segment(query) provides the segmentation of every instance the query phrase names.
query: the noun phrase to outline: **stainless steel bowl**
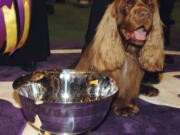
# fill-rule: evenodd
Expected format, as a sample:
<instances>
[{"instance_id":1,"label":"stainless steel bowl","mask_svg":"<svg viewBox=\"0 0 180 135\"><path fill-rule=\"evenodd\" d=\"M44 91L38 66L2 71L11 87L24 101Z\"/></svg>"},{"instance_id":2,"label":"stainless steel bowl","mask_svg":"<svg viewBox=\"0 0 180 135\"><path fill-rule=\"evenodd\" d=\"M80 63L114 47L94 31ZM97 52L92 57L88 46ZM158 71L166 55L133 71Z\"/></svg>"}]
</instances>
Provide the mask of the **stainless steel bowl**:
<instances>
[{"instance_id":1,"label":"stainless steel bowl","mask_svg":"<svg viewBox=\"0 0 180 135\"><path fill-rule=\"evenodd\" d=\"M24 114L27 120L32 123L36 127L40 129L40 130L47 131L54 134L64 134L62 133L71 134L78 134L86 132L94 128L100 124L103 120L107 113L109 109L112 97L118 90L115 83L112 79L105 75L88 72L84 72L67 69L62 70L51 70L35 72L30 74L23 75L14 81L13 86L14 90L18 93Z\"/></svg>"}]
</instances>

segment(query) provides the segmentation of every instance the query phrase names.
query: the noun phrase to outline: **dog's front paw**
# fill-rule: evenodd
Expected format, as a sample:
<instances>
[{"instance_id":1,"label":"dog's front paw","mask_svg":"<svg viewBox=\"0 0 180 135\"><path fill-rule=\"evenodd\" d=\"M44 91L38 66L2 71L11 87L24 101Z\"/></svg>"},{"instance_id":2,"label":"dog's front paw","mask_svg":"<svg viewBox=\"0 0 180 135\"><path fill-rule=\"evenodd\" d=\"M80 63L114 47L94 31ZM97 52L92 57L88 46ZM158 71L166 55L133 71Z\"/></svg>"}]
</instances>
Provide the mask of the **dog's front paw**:
<instances>
[{"instance_id":1,"label":"dog's front paw","mask_svg":"<svg viewBox=\"0 0 180 135\"><path fill-rule=\"evenodd\" d=\"M131 116L137 113L139 110L138 106L132 105L128 105L128 106L121 108L117 107L119 106L114 106L114 111L116 115L127 117L127 116Z\"/></svg>"},{"instance_id":2,"label":"dog's front paw","mask_svg":"<svg viewBox=\"0 0 180 135\"><path fill-rule=\"evenodd\" d=\"M152 86L148 85L142 85L140 91L140 93L146 96L153 97L153 96L157 96L159 94L159 90L156 88Z\"/></svg>"}]
</instances>

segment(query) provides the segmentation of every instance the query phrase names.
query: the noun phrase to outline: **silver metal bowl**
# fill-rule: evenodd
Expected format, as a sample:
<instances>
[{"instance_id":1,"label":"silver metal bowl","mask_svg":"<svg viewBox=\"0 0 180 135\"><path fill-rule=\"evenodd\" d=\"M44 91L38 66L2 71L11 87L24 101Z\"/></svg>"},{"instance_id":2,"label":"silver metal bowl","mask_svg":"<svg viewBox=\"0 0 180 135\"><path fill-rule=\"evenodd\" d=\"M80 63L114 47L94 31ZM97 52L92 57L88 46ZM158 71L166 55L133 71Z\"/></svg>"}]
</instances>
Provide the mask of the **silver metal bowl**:
<instances>
[{"instance_id":1,"label":"silver metal bowl","mask_svg":"<svg viewBox=\"0 0 180 135\"><path fill-rule=\"evenodd\" d=\"M115 83L112 79L105 75L88 72L84 72L67 69L62 70L50 70L35 72L28 74L22 76L16 79L13 83L13 87L19 96L25 118L36 127L43 131L47 131L54 134L79 134L84 133L98 126L102 122L106 115L109 109L112 97L118 90Z\"/></svg>"}]
</instances>

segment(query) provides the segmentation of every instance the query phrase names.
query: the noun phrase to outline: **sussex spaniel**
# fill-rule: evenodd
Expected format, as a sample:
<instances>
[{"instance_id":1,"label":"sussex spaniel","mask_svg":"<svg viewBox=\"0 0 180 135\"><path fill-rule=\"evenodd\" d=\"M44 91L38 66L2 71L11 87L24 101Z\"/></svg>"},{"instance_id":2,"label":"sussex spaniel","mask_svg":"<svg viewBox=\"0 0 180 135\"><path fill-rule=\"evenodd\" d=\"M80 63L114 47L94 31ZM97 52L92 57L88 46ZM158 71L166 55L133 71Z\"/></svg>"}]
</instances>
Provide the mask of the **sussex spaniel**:
<instances>
[{"instance_id":1,"label":"sussex spaniel","mask_svg":"<svg viewBox=\"0 0 180 135\"><path fill-rule=\"evenodd\" d=\"M106 11L97 28L96 34L92 42L90 43L82 54L80 60L74 69L81 70L99 72L107 74L115 80L118 86L119 91L113 105L115 113L119 115L125 116L132 115L139 111L137 103L137 99L140 92L140 88L143 88L143 92L149 96L153 96L158 94L158 90L152 88L145 90L145 86L141 87L141 82L144 75L144 71L161 71L163 67L164 62L163 45L163 40L162 25L159 14L157 0L116 0L107 7Z\"/></svg>"}]
</instances>

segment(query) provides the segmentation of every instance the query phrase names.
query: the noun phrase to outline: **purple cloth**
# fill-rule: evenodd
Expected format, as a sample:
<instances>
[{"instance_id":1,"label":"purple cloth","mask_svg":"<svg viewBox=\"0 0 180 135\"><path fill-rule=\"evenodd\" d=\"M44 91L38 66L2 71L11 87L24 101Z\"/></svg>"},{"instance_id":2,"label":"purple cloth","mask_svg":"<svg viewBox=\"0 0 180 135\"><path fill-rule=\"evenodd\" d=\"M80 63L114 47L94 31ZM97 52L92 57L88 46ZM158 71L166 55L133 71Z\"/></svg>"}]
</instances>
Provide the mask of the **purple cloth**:
<instances>
[{"instance_id":1,"label":"purple cloth","mask_svg":"<svg viewBox=\"0 0 180 135\"><path fill-rule=\"evenodd\" d=\"M133 116L129 117L120 117L115 115L112 109L110 111L108 116L102 125L100 126L95 130L94 130L92 135L179 135L180 131L179 124L180 126L180 109L178 109L162 106L154 105L141 100L139 100L139 102L140 112Z\"/></svg>"},{"instance_id":2,"label":"purple cloth","mask_svg":"<svg viewBox=\"0 0 180 135\"><path fill-rule=\"evenodd\" d=\"M116 116L111 108L109 112L105 119L99 126L92 130L92 135L179 135L180 131L179 124L180 126L180 109L173 108L169 107L154 105L141 100L139 100L140 112L133 116L129 117L124 117ZM21 135L23 128L24 130L25 123L25 119L23 118L23 114L20 109L18 109L12 106L13 105L8 102L3 100L0 100L0 131L1 135Z\"/></svg>"},{"instance_id":3,"label":"purple cloth","mask_svg":"<svg viewBox=\"0 0 180 135\"><path fill-rule=\"evenodd\" d=\"M22 113L21 109L15 108L10 102L3 100L0 99L0 134L3 135L21 135L26 123L26 122L22 114Z\"/></svg>"},{"instance_id":4,"label":"purple cloth","mask_svg":"<svg viewBox=\"0 0 180 135\"><path fill-rule=\"evenodd\" d=\"M37 70L41 70L56 69L62 69L66 68L71 67L71 66L80 56L80 54L52 54L48 59L47 61L39 62L37 66L38 66ZM0 81L13 81L17 78L23 74L27 73L25 72L17 66L0 66Z\"/></svg>"},{"instance_id":5,"label":"purple cloth","mask_svg":"<svg viewBox=\"0 0 180 135\"><path fill-rule=\"evenodd\" d=\"M180 75L176 75L173 77L177 77L176 78L180 79Z\"/></svg>"}]
</instances>

